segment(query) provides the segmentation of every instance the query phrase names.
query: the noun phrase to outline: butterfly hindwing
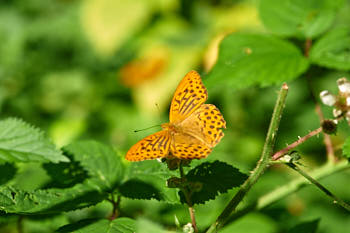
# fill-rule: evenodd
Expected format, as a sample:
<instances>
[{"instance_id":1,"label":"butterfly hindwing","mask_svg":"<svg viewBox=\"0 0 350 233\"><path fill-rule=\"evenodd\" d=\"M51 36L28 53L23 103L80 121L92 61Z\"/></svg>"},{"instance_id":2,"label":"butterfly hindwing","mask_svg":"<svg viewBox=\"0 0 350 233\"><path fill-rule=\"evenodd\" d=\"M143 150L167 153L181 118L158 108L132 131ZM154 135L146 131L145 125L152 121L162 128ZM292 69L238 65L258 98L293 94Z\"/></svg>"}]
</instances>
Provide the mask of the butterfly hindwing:
<instances>
[{"instance_id":1,"label":"butterfly hindwing","mask_svg":"<svg viewBox=\"0 0 350 233\"><path fill-rule=\"evenodd\" d=\"M164 130L163 130L156 133L150 135L146 137L138 142L133 146L130 148L126 155L126 159L130 161L139 161L159 158L167 156L169 152L169 147L171 140L170 136L168 131Z\"/></svg>"},{"instance_id":2,"label":"butterfly hindwing","mask_svg":"<svg viewBox=\"0 0 350 233\"><path fill-rule=\"evenodd\" d=\"M187 118L179 124L183 132L198 138L202 140L211 148L218 144L224 135L221 129L226 127L226 123L222 115L215 105L209 104L204 104L194 112Z\"/></svg>"},{"instance_id":3,"label":"butterfly hindwing","mask_svg":"<svg viewBox=\"0 0 350 233\"><path fill-rule=\"evenodd\" d=\"M208 99L207 91L205 87L202 82L200 75L195 71L189 71L183 79L178 86L176 90L171 103L169 116L170 122L175 124L182 121L190 115L204 103Z\"/></svg>"},{"instance_id":4,"label":"butterfly hindwing","mask_svg":"<svg viewBox=\"0 0 350 233\"><path fill-rule=\"evenodd\" d=\"M211 148L204 144L199 140L189 135L179 134L175 134L173 137L173 142L171 143L170 150L171 154L176 157L182 159L198 159L205 158L212 152Z\"/></svg>"}]
</instances>

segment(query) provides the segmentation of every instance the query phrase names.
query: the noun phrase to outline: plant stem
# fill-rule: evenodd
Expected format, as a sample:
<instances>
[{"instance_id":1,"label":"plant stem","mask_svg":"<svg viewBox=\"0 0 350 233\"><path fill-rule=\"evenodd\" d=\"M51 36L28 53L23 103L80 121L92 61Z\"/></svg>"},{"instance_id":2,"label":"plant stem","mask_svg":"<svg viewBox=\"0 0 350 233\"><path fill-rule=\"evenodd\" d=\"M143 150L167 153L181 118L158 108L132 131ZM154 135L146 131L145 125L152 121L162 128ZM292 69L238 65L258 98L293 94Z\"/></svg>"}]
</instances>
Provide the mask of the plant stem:
<instances>
[{"instance_id":1,"label":"plant stem","mask_svg":"<svg viewBox=\"0 0 350 233\"><path fill-rule=\"evenodd\" d=\"M297 166L296 164L292 163L285 164L297 172L304 177L313 184L315 185L328 196L333 199L335 204L337 204L345 209L350 212L350 205L348 204L338 197L331 192L325 187L316 180L309 175L304 171Z\"/></svg>"},{"instance_id":2,"label":"plant stem","mask_svg":"<svg viewBox=\"0 0 350 233\"><path fill-rule=\"evenodd\" d=\"M269 164L275 143L278 129L280 121L285 104L286 97L288 92L288 88L287 84L283 84L278 96L274 109L267 135L261 156L260 160L258 161L257 165L249 177L242 185L238 191L214 223L210 227L207 231L207 233L215 232L223 226L232 212L234 212L239 203L241 202L250 189L256 182L260 176L264 173Z\"/></svg>"},{"instance_id":3,"label":"plant stem","mask_svg":"<svg viewBox=\"0 0 350 233\"><path fill-rule=\"evenodd\" d=\"M198 232L198 229L196 223L195 215L193 205L191 201L190 192L187 187L188 186L186 186L181 189L184 194L186 201L187 204L189 208L190 218L191 216L191 221L193 228L195 232ZM179 167L180 177L183 179L185 177L182 164L182 162L180 159Z\"/></svg>"},{"instance_id":4,"label":"plant stem","mask_svg":"<svg viewBox=\"0 0 350 233\"><path fill-rule=\"evenodd\" d=\"M119 215L119 207L121 199L121 196L119 196L118 195L117 200L116 202L113 194L110 195L112 195L112 199L108 199L112 204L113 208L112 210L112 214L110 215L108 219L111 220L112 220L116 219Z\"/></svg>"},{"instance_id":5,"label":"plant stem","mask_svg":"<svg viewBox=\"0 0 350 233\"><path fill-rule=\"evenodd\" d=\"M319 134L321 131L322 133L322 128L320 127L310 132L306 135L305 136L298 139L298 140L291 144L281 150L277 152L272 156L272 160L277 160L289 151L293 149L299 145L305 142L309 138Z\"/></svg>"},{"instance_id":6,"label":"plant stem","mask_svg":"<svg viewBox=\"0 0 350 233\"><path fill-rule=\"evenodd\" d=\"M239 218L244 216L252 211L262 209L278 201L295 192L299 190L310 182L303 177L299 177L294 179L288 183L275 189L259 198L255 203L249 205L238 211L233 215L232 215L228 221L228 223L238 219ZM329 162L311 172L311 176L316 179L320 179L331 175L337 172L339 172L345 169L349 169L350 168L347 160L342 160L335 164Z\"/></svg>"}]
</instances>

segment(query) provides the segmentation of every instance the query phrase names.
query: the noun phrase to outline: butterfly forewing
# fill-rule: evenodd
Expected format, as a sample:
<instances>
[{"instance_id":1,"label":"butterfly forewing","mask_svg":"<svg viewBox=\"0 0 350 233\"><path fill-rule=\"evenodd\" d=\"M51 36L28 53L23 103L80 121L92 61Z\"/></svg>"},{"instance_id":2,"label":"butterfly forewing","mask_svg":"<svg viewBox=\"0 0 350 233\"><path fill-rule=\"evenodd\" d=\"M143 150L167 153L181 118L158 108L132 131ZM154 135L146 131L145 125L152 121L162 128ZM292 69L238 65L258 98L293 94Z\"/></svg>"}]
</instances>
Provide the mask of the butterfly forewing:
<instances>
[{"instance_id":1,"label":"butterfly forewing","mask_svg":"<svg viewBox=\"0 0 350 233\"><path fill-rule=\"evenodd\" d=\"M170 123L177 123L182 121L190 115L197 109L206 101L208 96L207 91L201 80L200 75L195 71L189 71L183 79L178 86L173 97L171 104L169 116L170 120Z\"/></svg>"},{"instance_id":2,"label":"butterfly forewing","mask_svg":"<svg viewBox=\"0 0 350 233\"><path fill-rule=\"evenodd\" d=\"M193 113L189 117L179 124L179 125L184 133L191 135L202 140L211 148L218 144L224 135L221 129L226 127L226 123L222 115L215 105L209 104L204 104Z\"/></svg>"},{"instance_id":3,"label":"butterfly forewing","mask_svg":"<svg viewBox=\"0 0 350 233\"><path fill-rule=\"evenodd\" d=\"M167 156L169 152L169 148L171 140L170 136L168 131L164 130L158 132L148 136L141 140L129 149L129 150L126 155L126 159L130 161L139 161L159 158Z\"/></svg>"}]
</instances>

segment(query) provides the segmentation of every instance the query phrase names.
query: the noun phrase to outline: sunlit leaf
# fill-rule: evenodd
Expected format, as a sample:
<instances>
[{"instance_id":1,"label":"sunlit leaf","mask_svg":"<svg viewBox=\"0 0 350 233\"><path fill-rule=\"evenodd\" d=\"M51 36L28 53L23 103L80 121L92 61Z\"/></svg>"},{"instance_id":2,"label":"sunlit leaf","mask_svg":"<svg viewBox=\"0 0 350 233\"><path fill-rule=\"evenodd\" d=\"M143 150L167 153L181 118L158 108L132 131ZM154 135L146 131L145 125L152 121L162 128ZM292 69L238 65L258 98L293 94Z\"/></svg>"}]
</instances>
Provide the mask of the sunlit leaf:
<instances>
[{"instance_id":1,"label":"sunlit leaf","mask_svg":"<svg viewBox=\"0 0 350 233\"><path fill-rule=\"evenodd\" d=\"M289 42L275 37L260 35L234 33L227 36L222 42L220 46L219 57L217 62L205 81L209 87L224 86L233 89L242 88L257 84L263 86L278 84L295 79L308 68L308 62L299 49Z\"/></svg>"},{"instance_id":2,"label":"sunlit leaf","mask_svg":"<svg viewBox=\"0 0 350 233\"><path fill-rule=\"evenodd\" d=\"M334 20L336 11L338 9L343 5L344 1L342 0L306 0L308 1L300 0L261 0L260 3L259 10L260 16L265 26L274 33L285 36L301 36L305 38L313 38L319 35L329 28Z\"/></svg>"},{"instance_id":3,"label":"sunlit leaf","mask_svg":"<svg viewBox=\"0 0 350 233\"><path fill-rule=\"evenodd\" d=\"M66 157L47 139L42 131L26 123L21 120L13 118L8 118L0 121L0 160L6 161L25 162L33 161L44 162L67 162L70 160Z\"/></svg>"},{"instance_id":4,"label":"sunlit leaf","mask_svg":"<svg viewBox=\"0 0 350 233\"><path fill-rule=\"evenodd\" d=\"M350 70L350 27L340 27L342 28L337 28L329 32L322 37L317 41L315 43L312 47L310 54L310 58L312 62L324 67L341 70Z\"/></svg>"}]
</instances>

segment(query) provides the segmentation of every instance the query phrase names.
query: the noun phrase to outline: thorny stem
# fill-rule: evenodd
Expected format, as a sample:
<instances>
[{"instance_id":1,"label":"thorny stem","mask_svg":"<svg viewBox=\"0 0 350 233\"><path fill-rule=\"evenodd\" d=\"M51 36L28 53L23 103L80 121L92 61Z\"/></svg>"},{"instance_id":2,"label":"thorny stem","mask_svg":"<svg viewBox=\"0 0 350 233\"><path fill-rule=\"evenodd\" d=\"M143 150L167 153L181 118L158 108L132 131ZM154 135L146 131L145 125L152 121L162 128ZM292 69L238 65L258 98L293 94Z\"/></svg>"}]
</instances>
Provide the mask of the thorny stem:
<instances>
[{"instance_id":1,"label":"thorny stem","mask_svg":"<svg viewBox=\"0 0 350 233\"><path fill-rule=\"evenodd\" d=\"M292 163L285 164L297 172L304 177L313 184L315 185L328 196L333 199L335 204L337 204L345 209L350 212L350 205L346 203L346 202L339 198L325 187L316 180L309 175L297 166L296 164Z\"/></svg>"},{"instance_id":2,"label":"thorny stem","mask_svg":"<svg viewBox=\"0 0 350 233\"><path fill-rule=\"evenodd\" d=\"M191 203L190 191L187 186L186 186L181 189L184 194L186 201L187 204L189 208L189 212L191 219L192 225L195 232L198 232L198 229L196 224L195 213L192 202ZM180 159L179 167L180 177L183 179L185 177L182 164L182 162Z\"/></svg>"},{"instance_id":3,"label":"thorny stem","mask_svg":"<svg viewBox=\"0 0 350 233\"><path fill-rule=\"evenodd\" d=\"M225 224L232 212L234 212L239 203L241 202L250 189L264 172L267 168L271 159L271 154L272 154L276 139L279 125L282 114L285 104L286 97L288 92L288 88L287 84L283 84L278 96L273 113L268 131L263 149L260 160L258 161L257 165L249 177L242 185L238 191L214 223L210 227L207 231L207 233L215 232Z\"/></svg>"},{"instance_id":4,"label":"thorny stem","mask_svg":"<svg viewBox=\"0 0 350 233\"><path fill-rule=\"evenodd\" d=\"M306 135L305 136L298 139L298 140L291 144L281 150L277 152L272 156L272 160L277 160L289 151L293 149L299 145L303 143L308 139L314 136L320 134L318 133L322 132L322 128L320 127L310 132Z\"/></svg>"},{"instance_id":5,"label":"thorny stem","mask_svg":"<svg viewBox=\"0 0 350 233\"><path fill-rule=\"evenodd\" d=\"M113 207L111 216L107 219L112 220L113 220L117 218L119 215L119 207L121 199L121 196L119 196L118 195L117 200L116 202L113 194L112 195L112 199L107 199L111 202Z\"/></svg>"},{"instance_id":6,"label":"thorny stem","mask_svg":"<svg viewBox=\"0 0 350 233\"><path fill-rule=\"evenodd\" d=\"M260 197L257 201L252 204L246 206L242 209L233 214L228 221L228 223L236 220L255 210L259 210L271 205L276 202L295 192L299 190L306 185L309 184L309 181L302 177L298 177L266 194ZM345 169L349 169L348 160L342 160L335 164L331 163L327 163L324 165L316 169L311 172L311 176L315 179L320 179L331 175L344 170Z\"/></svg>"}]
</instances>

